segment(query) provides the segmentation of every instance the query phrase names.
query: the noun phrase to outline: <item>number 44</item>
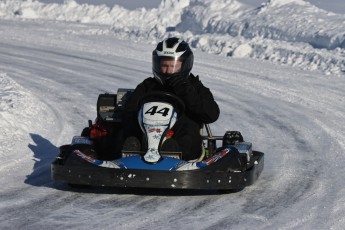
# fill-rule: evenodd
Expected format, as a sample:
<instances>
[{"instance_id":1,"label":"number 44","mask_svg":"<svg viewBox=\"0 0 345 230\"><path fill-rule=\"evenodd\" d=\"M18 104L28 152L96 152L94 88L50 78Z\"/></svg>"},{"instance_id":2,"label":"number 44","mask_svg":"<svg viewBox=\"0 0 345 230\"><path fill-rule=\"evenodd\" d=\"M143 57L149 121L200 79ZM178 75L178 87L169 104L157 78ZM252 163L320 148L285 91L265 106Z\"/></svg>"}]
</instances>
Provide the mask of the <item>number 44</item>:
<instances>
[{"instance_id":1,"label":"number 44","mask_svg":"<svg viewBox=\"0 0 345 230\"><path fill-rule=\"evenodd\" d=\"M159 106L153 106L144 113L146 114L155 115L157 113L162 114L163 117L164 115L164 117L168 115L170 109L165 107L166 108L163 108L157 111L158 107Z\"/></svg>"}]
</instances>

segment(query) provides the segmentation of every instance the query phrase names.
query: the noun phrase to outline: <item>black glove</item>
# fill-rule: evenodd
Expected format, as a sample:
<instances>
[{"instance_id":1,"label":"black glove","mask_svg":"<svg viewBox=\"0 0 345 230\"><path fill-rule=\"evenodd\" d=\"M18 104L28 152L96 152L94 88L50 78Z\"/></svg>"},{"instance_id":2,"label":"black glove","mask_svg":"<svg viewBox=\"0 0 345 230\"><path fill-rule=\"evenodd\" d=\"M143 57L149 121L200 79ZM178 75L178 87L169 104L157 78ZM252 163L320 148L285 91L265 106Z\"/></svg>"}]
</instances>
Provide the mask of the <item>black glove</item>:
<instances>
[{"instance_id":1,"label":"black glove","mask_svg":"<svg viewBox=\"0 0 345 230\"><path fill-rule=\"evenodd\" d=\"M184 97L192 87L188 77L184 76L174 76L170 78L166 81L167 85L177 96Z\"/></svg>"}]
</instances>

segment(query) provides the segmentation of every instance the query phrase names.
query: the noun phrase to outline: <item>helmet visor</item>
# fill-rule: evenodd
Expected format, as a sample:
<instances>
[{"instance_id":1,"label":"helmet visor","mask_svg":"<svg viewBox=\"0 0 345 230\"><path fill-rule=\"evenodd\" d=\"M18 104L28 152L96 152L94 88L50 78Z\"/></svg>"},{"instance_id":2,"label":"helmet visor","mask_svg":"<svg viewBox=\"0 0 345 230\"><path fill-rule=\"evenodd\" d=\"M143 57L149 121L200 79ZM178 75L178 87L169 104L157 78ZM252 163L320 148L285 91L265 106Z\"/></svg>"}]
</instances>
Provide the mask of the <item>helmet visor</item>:
<instances>
[{"instance_id":1,"label":"helmet visor","mask_svg":"<svg viewBox=\"0 0 345 230\"><path fill-rule=\"evenodd\" d=\"M180 72L182 67L182 62L178 60L161 60L160 64L161 66L161 73L166 74L172 74Z\"/></svg>"},{"instance_id":2,"label":"helmet visor","mask_svg":"<svg viewBox=\"0 0 345 230\"><path fill-rule=\"evenodd\" d=\"M166 75L174 74L178 73L182 71L182 67L183 63L182 60L177 59L170 57L164 57L154 56L153 59L153 69L156 73L160 73Z\"/></svg>"},{"instance_id":3,"label":"helmet visor","mask_svg":"<svg viewBox=\"0 0 345 230\"><path fill-rule=\"evenodd\" d=\"M160 56L153 54L152 59L152 68L154 76L163 84L170 78L180 76L188 76L190 72L193 65L193 55L190 55L186 57L182 57L182 56L175 58L177 57L165 56Z\"/></svg>"}]
</instances>

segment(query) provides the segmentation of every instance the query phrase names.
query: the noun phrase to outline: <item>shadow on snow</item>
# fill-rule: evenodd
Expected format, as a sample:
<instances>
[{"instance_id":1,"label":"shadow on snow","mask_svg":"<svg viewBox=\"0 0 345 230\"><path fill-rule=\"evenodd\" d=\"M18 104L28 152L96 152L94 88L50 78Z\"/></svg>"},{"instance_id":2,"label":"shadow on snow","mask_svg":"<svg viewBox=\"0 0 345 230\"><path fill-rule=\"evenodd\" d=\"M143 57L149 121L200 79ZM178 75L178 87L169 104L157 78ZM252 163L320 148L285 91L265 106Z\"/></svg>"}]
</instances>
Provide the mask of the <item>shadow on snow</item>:
<instances>
[{"instance_id":1,"label":"shadow on snow","mask_svg":"<svg viewBox=\"0 0 345 230\"><path fill-rule=\"evenodd\" d=\"M27 176L26 180L24 182L27 184L35 186L40 186L53 187L51 182L51 163L58 153L59 148L54 145L48 140L37 134L30 133L30 135L35 144L36 145L30 144L27 146L32 150L34 159L33 170L31 174Z\"/></svg>"}]
</instances>

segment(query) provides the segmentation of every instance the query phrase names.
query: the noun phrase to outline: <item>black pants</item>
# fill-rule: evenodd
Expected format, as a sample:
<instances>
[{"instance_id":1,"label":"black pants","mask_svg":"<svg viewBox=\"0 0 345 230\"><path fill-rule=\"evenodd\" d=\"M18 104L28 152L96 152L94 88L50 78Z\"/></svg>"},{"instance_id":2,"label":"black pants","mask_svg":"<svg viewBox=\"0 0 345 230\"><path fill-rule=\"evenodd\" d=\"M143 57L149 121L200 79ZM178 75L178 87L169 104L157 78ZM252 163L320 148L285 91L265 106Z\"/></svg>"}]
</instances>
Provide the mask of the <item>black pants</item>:
<instances>
[{"instance_id":1,"label":"black pants","mask_svg":"<svg viewBox=\"0 0 345 230\"><path fill-rule=\"evenodd\" d=\"M182 152L182 156L184 160L193 160L199 158L201 154L202 148L202 138L200 134L200 131L201 125L196 122L185 116L181 116L181 117L176 123L173 127L172 130L174 131L174 135L172 138L176 140L178 142L180 149Z\"/></svg>"}]
</instances>

